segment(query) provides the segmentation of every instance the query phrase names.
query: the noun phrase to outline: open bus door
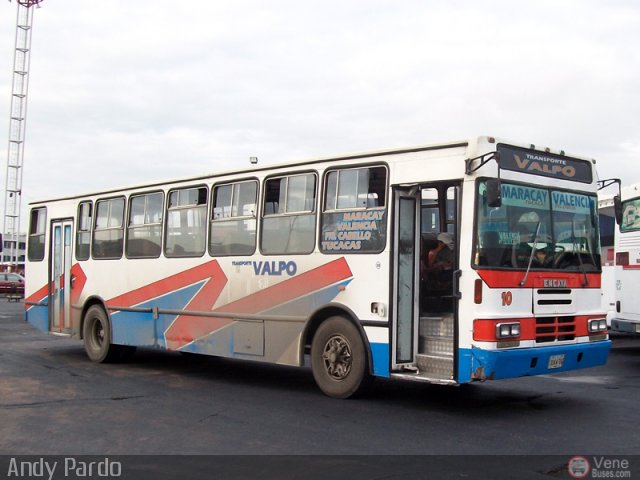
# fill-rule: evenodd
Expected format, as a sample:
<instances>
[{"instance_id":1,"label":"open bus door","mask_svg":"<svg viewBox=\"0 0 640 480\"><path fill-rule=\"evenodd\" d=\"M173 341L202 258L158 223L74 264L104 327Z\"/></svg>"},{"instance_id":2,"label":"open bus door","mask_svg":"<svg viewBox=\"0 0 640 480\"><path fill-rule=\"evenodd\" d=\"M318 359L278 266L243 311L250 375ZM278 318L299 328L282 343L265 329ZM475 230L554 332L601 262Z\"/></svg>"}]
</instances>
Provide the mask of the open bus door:
<instances>
[{"instance_id":1,"label":"open bus door","mask_svg":"<svg viewBox=\"0 0 640 480\"><path fill-rule=\"evenodd\" d=\"M420 189L416 186L407 189L403 188L394 190L394 235L393 254L394 258L393 277L393 291L392 370L397 370L402 368L411 369L416 369L416 356L418 341L419 299L419 249L420 227L419 215L420 209Z\"/></svg>"},{"instance_id":2,"label":"open bus door","mask_svg":"<svg viewBox=\"0 0 640 480\"><path fill-rule=\"evenodd\" d=\"M449 383L455 381L455 336L457 321L460 271L458 267L459 198L460 184L450 182L398 188L394 192L393 303L392 334L392 370L410 372L431 380Z\"/></svg>"},{"instance_id":3,"label":"open bus door","mask_svg":"<svg viewBox=\"0 0 640 480\"><path fill-rule=\"evenodd\" d=\"M49 273L50 297L49 305L50 311L50 332L55 333L67 333L71 327L71 303L70 299L71 291L72 240L73 225L71 220L52 220L51 227L51 248Z\"/></svg>"}]
</instances>

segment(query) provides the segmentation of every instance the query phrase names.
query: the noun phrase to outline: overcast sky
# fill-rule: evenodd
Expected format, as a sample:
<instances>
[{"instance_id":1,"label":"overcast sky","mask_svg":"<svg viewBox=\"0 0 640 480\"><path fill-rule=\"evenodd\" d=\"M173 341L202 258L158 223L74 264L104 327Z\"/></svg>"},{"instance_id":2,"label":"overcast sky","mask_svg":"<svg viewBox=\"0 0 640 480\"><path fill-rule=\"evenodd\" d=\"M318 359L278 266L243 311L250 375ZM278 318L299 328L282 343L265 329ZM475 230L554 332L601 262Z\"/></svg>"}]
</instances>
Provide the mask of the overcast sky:
<instances>
[{"instance_id":1,"label":"overcast sky","mask_svg":"<svg viewBox=\"0 0 640 480\"><path fill-rule=\"evenodd\" d=\"M22 202L247 166L249 156L257 156L262 164L384 148L403 147L488 135L551 147L597 159L601 179L620 175L625 183L640 182L640 3L636 0L465 1L391 0L192 0L188 1L148 0L45 0L35 12L33 36ZM17 4L0 2L0 108L5 140L0 143L0 187L4 189Z\"/></svg>"}]
</instances>

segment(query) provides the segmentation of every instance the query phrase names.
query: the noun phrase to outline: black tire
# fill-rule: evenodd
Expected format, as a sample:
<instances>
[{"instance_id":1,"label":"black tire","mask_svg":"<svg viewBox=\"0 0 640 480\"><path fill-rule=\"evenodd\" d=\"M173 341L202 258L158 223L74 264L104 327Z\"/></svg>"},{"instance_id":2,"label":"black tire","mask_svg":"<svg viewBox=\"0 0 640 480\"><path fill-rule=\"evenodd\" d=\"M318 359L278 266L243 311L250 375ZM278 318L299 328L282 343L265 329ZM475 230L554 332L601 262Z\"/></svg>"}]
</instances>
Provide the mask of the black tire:
<instances>
[{"instance_id":1,"label":"black tire","mask_svg":"<svg viewBox=\"0 0 640 480\"><path fill-rule=\"evenodd\" d=\"M99 306L95 305L88 309L84 317L83 330L83 336L85 349L86 353L90 360L99 363L115 361L122 357L123 350L121 345L112 345L111 340L112 340L110 323L108 317L103 308Z\"/></svg>"},{"instance_id":2,"label":"black tire","mask_svg":"<svg viewBox=\"0 0 640 480\"><path fill-rule=\"evenodd\" d=\"M334 398L348 398L361 393L369 383L371 378L369 374L368 357L363 339L357 327L345 318L338 316L327 318L320 326L313 337L311 352L311 362L314 379L321 390L327 395Z\"/></svg>"}]
</instances>

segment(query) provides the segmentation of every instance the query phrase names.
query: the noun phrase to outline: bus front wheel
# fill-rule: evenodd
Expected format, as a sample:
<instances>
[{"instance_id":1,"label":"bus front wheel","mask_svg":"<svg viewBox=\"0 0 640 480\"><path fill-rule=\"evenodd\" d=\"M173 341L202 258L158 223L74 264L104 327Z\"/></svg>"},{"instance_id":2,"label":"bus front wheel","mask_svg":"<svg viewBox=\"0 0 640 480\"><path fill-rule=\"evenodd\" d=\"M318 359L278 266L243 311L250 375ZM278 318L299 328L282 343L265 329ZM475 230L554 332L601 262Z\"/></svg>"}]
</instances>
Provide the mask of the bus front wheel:
<instances>
[{"instance_id":1,"label":"bus front wheel","mask_svg":"<svg viewBox=\"0 0 640 480\"><path fill-rule=\"evenodd\" d=\"M348 398L362 392L370 380L366 350L365 345L359 331L354 324L342 317L337 316L326 319L319 327L313 338L311 349L311 362L313 375L318 386L326 395L336 398Z\"/></svg>"},{"instance_id":2,"label":"bus front wheel","mask_svg":"<svg viewBox=\"0 0 640 480\"><path fill-rule=\"evenodd\" d=\"M122 352L120 346L111 343L112 337L110 323L106 313L100 306L94 305L87 310L84 321L83 328L83 336L85 349L86 353L90 360L98 363L114 361L120 356Z\"/></svg>"}]
</instances>

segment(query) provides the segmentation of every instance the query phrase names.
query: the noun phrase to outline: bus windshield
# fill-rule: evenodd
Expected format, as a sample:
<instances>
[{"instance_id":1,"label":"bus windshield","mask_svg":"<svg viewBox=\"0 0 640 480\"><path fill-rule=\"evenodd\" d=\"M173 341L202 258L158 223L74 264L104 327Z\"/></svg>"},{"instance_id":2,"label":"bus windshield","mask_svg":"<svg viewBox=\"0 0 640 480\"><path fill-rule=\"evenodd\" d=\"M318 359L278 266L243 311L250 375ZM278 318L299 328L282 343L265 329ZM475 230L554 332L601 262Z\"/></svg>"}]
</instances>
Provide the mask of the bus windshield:
<instances>
[{"instance_id":1,"label":"bus windshield","mask_svg":"<svg viewBox=\"0 0 640 480\"><path fill-rule=\"evenodd\" d=\"M486 181L479 181L477 195L477 216L474 263L481 268L522 269L536 269L592 272L600 270L600 252L597 217L597 199L595 195L528 185L502 182L502 206L493 208L488 206Z\"/></svg>"},{"instance_id":2,"label":"bus windshield","mask_svg":"<svg viewBox=\"0 0 640 480\"><path fill-rule=\"evenodd\" d=\"M640 198L629 200L623 202L623 208L622 222L620 226L620 231L625 232L639 230L640 228Z\"/></svg>"}]
</instances>

